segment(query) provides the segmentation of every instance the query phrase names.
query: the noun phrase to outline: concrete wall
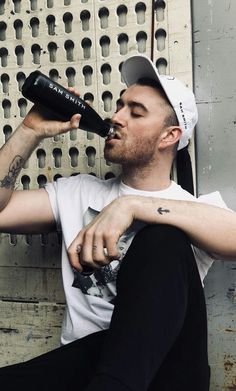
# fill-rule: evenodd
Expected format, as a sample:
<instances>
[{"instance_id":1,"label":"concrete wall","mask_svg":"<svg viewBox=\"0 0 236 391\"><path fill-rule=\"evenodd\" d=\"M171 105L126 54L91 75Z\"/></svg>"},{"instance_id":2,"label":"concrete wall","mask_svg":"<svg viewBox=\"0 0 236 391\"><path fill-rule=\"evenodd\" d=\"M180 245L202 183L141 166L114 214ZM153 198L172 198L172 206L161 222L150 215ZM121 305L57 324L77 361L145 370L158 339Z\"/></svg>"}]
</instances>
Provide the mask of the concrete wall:
<instances>
[{"instance_id":1,"label":"concrete wall","mask_svg":"<svg viewBox=\"0 0 236 391\"><path fill-rule=\"evenodd\" d=\"M222 197L229 207L236 210L236 79L236 26L235 22L236 12L236 2L229 0L192 0L193 17L194 67L194 85L200 117L196 135L197 181L199 195L220 189ZM236 390L236 262L215 262L209 273L205 283L205 289L207 302L209 325L209 352L212 371L211 391Z\"/></svg>"}]
</instances>

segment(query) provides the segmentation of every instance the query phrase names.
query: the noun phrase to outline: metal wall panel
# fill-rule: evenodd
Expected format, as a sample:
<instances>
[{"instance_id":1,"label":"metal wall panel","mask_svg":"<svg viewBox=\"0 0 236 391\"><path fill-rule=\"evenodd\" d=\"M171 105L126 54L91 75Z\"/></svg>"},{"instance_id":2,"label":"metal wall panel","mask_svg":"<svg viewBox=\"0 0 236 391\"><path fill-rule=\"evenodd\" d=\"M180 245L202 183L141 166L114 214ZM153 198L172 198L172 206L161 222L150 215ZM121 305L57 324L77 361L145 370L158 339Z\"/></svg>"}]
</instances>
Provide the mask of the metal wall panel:
<instances>
[{"instance_id":1,"label":"metal wall panel","mask_svg":"<svg viewBox=\"0 0 236 391\"><path fill-rule=\"evenodd\" d=\"M236 72L236 30L235 26L236 2L229 0L193 0L194 61L195 92L197 97L200 117L196 133L198 192L202 194L216 190L220 190L222 197L230 208L236 211L236 193L235 178L236 156L235 152L236 140ZM209 273L205 283L209 324L209 352L212 371L211 391L236 391L236 262L215 262Z\"/></svg>"}]
</instances>

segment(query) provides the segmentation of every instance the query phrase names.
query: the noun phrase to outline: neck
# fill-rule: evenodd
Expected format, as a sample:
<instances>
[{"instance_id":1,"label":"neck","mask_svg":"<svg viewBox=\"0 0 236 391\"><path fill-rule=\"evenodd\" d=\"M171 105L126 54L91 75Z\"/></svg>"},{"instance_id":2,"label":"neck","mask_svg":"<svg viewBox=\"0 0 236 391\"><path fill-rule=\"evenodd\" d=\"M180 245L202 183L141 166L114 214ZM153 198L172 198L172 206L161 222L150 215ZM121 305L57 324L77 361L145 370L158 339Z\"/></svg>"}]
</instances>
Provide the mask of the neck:
<instances>
[{"instance_id":1,"label":"neck","mask_svg":"<svg viewBox=\"0 0 236 391\"><path fill-rule=\"evenodd\" d=\"M156 191L163 190L169 187L171 182L170 177L171 165L163 165L159 164L158 166L154 167L132 167L129 165L125 166L124 164L122 167L122 172L121 179L126 185L136 189L148 191Z\"/></svg>"}]
</instances>

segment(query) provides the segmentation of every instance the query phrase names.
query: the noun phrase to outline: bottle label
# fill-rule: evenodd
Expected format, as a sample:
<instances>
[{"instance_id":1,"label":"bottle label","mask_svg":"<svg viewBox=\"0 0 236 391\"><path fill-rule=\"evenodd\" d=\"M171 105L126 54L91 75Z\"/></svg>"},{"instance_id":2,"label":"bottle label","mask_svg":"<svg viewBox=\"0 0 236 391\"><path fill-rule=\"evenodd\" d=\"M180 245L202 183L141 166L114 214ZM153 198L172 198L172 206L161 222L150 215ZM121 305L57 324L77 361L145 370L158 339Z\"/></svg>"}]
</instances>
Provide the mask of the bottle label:
<instances>
[{"instance_id":1,"label":"bottle label","mask_svg":"<svg viewBox=\"0 0 236 391\"><path fill-rule=\"evenodd\" d=\"M86 110L86 107L81 100L72 95L68 93L64 90L57 86L52 83L49 83L49 88L51 89L56 93L60 95L66 97L64 98L68 100L79 107L80 109L85 110Z\"/></svg>"}]
</instances>

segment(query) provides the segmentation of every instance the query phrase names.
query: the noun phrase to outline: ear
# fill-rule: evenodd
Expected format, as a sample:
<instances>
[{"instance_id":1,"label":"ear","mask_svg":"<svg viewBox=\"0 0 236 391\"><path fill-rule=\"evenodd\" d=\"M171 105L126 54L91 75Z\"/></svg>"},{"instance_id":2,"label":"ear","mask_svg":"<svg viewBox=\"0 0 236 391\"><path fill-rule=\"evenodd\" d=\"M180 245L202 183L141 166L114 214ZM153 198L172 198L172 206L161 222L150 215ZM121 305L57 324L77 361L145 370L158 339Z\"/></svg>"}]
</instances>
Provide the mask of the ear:
<instances>
[{"instance_id":1,"label":"ear","mask_svg":"<svg viewBox=\"0 0 236 391\"><path fill-rule=\"evenodd\" d=\"M162 133L160 137L159 148L161 150L163 150L172 146L178 142L181 137L182 133L182 129L181 128L176 126L172 126L165 129Z\"/></svg>"}]
</instances>

